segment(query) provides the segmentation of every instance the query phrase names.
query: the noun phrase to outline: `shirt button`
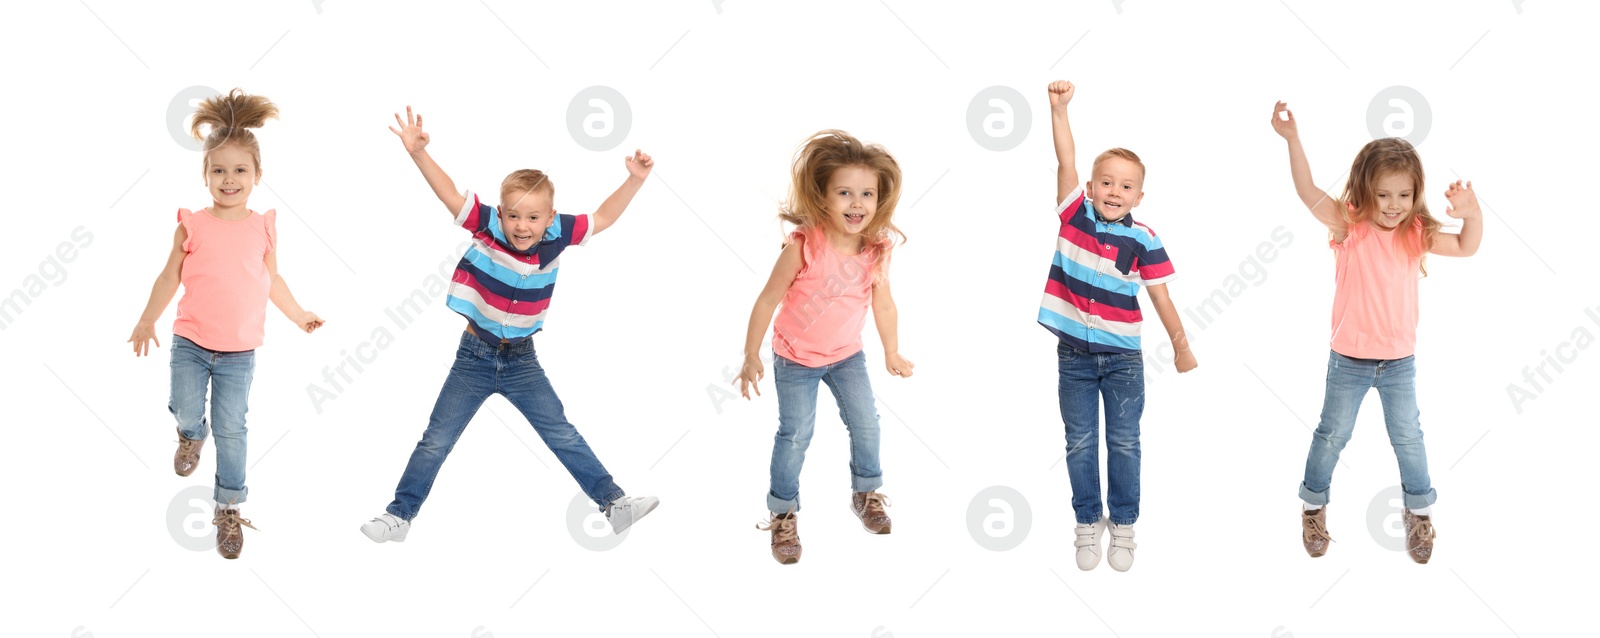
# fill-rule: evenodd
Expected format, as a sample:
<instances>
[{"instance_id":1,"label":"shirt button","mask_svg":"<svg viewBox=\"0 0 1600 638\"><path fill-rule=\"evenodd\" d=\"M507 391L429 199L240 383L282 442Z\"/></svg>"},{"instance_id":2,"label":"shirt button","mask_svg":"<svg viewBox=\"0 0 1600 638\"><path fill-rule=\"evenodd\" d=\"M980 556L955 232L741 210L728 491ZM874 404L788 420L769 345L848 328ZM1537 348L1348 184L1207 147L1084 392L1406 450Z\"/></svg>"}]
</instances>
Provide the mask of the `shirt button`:
<instances>
[{"instance_id":1,"label":"shirt button","mask_svg":"<svg viewBox=\"0 0 1600 638\"><path fill-rule=\"evenodd\" d=\"M1090 302L1092 304L1096 303L1094 299L1091 299Z\"/></svg>"}]
</instances>

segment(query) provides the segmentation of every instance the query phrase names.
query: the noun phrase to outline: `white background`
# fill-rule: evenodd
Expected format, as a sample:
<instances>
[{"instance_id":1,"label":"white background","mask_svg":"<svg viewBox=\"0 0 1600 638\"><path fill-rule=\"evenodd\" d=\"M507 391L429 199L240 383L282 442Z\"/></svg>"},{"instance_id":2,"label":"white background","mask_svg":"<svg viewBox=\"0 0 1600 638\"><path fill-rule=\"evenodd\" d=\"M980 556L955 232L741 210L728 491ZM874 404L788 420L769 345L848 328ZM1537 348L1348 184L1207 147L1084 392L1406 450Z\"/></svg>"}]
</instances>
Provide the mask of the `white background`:
<instances>
[{"instance_id":1,"label":"white background","mask_svg":"<svg viewBox=\"0 0 1600 638\"><path fill-rule=\"evenodd\" d=\"M1596 136L1584 79L1596 56L1592 6L1551 2L998 2L955 9L915 2L454 3L120 3L92 0L9 6L3 24L6 231L0 239L0 295L27 295L0 332L8 440L4 446L7 636L519 636L547 635L1146 636L1548 635L1582 620L1579 582L1596 567L1585 532L1594 519L1578 469L1596 442L1593 392L1600 369L1600 322L1587 245L1600 227L1586 208ZM718 401L738 360L749 308L778 252L775 210L794 145L819 128L842 128L893 151L906 174L894 278L903 353L918 365L912 379L888 377L875 334L863 335L883 420L883 464L896 532L869 537L848 512L847 437L826 397L803 480L805 561L780 568L758 530L777 407L769 376L757 401ZM434 156L461 187L493 195L506 172L528 166L552 173L560 213L588 213L625 178L622 155L643 147L658 166L618 226L566 255L558 294L538 351L573 420L629 493L660 495L663 505L613 550L589 551L568 532L576 486L509 403L495 397L465 431L405 544L373 545L357 528L385 506L451 363L462 321L433 297L422 320L401 330L384 314L421 287L463 239L386 126L408 103L427 116ZM1366 404L1332 490L1330 554L1312 561L1300 548L1296 490L1322 398L1334 268L1323 230L1299 204L1269 113L1278 98L1294 107L1318 183L1335 186L1364 142L1372 97L1395 84L1413 88L1427 100L1426 197L1438 217L1453 176L1474 180L1485 209L1483 249L1472 259L1432 258L1422 287L1418 388L1437 503L1437 557L1424 567L1389 549L1399 507L1380 495L1399 481L1374 392ZM1139 219L1161 233L1180 276L1171 285L1201 365L1181 378L1152 353L1165 334L1150 316L1138 562L1129 573L1075 569L1052 336L1034 322L1057 226L1045 84L1070 78L1080 164L1110 145L1135 149L1150 167ZM169 133L168 105L190 86L241 87L277 102L283 117L261 129L265 178L250 206L279 211L279 266L298 299L328 324L307 337L271 308L251 398L247 546L237 562L183 547L185 525L209 516L183 490L211 484L212 445L194 477L174 477L167 359L173 308L157 324L163 348L136 359L125 343L169 248L175 209L208 206L196 155ZM972 97L995 84L1020 90L1033 123L1018 147L1001 153L980 147L966 126ZM617 149L588 151L567 132L568 101L594 84L621 92L633 119ZM307 389L356 351L377 357L319 406ZM1535 391L1523 371L1560 351L1570 360ZM1292 239L1267 262L1248 260L1280 227ZM1214 293L1230 301L1203 323L1189 312ZM1027 534L1011 551L985 550L978 538ZM973 497L998 484L1023 495L1003 504ZM79 226L93 241L50 262ZM381 327L394 338L385 350L363 349ZM1511 383L1537 397L1513 404Z\"/></svg>"}]
</instances>

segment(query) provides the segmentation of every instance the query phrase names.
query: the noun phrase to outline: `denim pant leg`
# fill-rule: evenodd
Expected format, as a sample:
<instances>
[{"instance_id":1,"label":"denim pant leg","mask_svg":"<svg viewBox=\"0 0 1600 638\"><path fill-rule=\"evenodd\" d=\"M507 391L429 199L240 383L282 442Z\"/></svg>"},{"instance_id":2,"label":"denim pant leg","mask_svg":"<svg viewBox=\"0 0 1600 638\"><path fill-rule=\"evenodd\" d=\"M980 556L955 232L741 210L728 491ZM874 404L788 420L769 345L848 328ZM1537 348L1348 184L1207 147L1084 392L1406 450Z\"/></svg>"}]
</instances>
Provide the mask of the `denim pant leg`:
<instances>
[{"instance_id":1,"label":"denim pant leg","mask_svg":"<svg viewBox=\"0 0 1600 638\"><path fill-rule=\"evenodd\" d=\"M253 351L226 353L219 352L211 354L211 424L216 451L217 467L215 478L214 498L219 504L242 503L248 499L248 489L246 485L247 441L246 415L248 408L248 397L253 378L255 355Z\"/></svg>"},{"instance_id":2,"label":"denim pant leg","mask_svg":"<svg viewBox=\"0 0 1600 638\"><path fill-rule=\"evenodd\" d=\"M183 438L194 440L205 440L210 434L209 423L205 415L207 399L207 389L210 383L211 371L209 352L183 337L174 334L172 341L170 369L171 379L169 410L177 421L177 429Z\"/></svg>"},{"instance_id":3,"label":"denim pant leg","mask_svg":"<svg viewBox=\"0 0 1600 638\"><path fill-rule=\"evenodd\" d=\"M1399 465L1405 508L1414 510L1432 505L1436 500L1436 491L1432 488L1428 470L1415 387L1415 356L1384 362L1377 375L1377 387L1382 404L1389 438Z\"/></svg>"},{"instance_id":4,"label":"denim pant leg","mask_svg":"<svg viewBox=\"0 0 1600 638\"><path fill-rule=\"evenodd\" d=\"M563 406L539 363L531 340L501 354L498 389L527 419L547 446L578 483L585 494L602 509L624 494L573 424L566 420Z\"/></svg>"},{"instance_id":5,"label":"denim pant leg","mask_svg":"<svg viewBox=\"0 0 1600 638\"><path fill-rule=\"evenodd\" d=\"M422 439L418 442L398 483L394 500L385 510L389 513L406 521L416 516L427 497L442 465L468 423L494 390L494 351L476 337L464 333L455 361L437 399Z\"/></svg>"},{"instance_id":6,"label":"denim pant leg","mask_svg":"<svg viewBox=\"0 0 1600 638\"><path fill-rule=\"evenodd\" d=\"M850 463L852 491L867 492L878 490L883 484L882 473L880 466L880 422L865 363L864 350L829 366L822 379L832 392L839 407L841 419L847 427L851 446L851 459Z\"/></svg>"},{"instance_id":7,"label":"denim pant leg","mask_svg":"<svg viewBox=\"0 0 1600 638\"><path fill-rule=\"evenodd\" d=\"M1142 353L1100 354L1101 374L1099 387L1105 409L1105 434L1107 453L1107 487L1106 502L1112 522L1119 525L1132 525L1137 521L1139 514L1141 466L1140 423L1144 407L1145 393Z\"/></svg>"},{"instance_id":8,"label":"denim pant leg","mask_svg":"<svg viewBox=\"0 0 1600 638\"><path fill-rule=\"evenodd\" d=\"M1099 475L1099 406L1098 397L1100 382L1096 356L1063 343L1058 344L1058 368L1059 374L1058 397L1066 434L1066 463L1072 491L1072 504L1078 524L1091 524L1099 520L1103 512Z\"/></svg>"},{"instance_id":9,"label":"denim pant leg","mask_svg":"<svg viewBox=\"0 0 1600 638\"><path fill-rule=\"evenodd\" d=\"M778 401L780 424L775 436L770 468L770 485L766 500L768 511L780 513L800 510L799 491L799 475L814 429L819 382L827 368L811 368L789 360L775 353L773 357L774 380Z\"/></svg>"},{"instance_id":10,"label":"denim pant leg","mask_svg":"<svg viewBox=\"0 0 1600 638\"><path fill-rule=\"evenodd\" d=\"M1332 476L1340 454L1351 437L1361 402L1374 383L1375 366L1368 361L1349 358L1330 350L1325 389L1325 396L1319 424L1315 432L1308 454L1303 481L1298 493L1302 500L1313 505L1324 505L1328 503Z\"/></svg>"}]
</instances>

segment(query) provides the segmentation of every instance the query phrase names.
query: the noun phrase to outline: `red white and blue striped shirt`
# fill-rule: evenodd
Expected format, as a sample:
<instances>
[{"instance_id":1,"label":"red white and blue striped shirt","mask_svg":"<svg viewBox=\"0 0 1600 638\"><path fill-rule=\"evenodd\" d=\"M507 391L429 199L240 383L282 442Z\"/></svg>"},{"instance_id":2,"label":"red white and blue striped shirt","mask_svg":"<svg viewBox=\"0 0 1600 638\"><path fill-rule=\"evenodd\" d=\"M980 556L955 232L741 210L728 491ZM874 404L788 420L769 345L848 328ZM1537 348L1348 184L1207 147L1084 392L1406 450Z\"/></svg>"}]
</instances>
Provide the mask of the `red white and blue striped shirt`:
<instances>
[{"instance_id":1,"label":"red white and blue striped shirt","mask_svg":"<svg viewBox=\"0 0 1600 638\"><path fill-rule=\"evenodd\" d=\"M1133 220L1131 213L1115 221L1105 221L1096 212L1081 187L1057 207L1061 223L1057 246L1038 317L1038 322L1069 345L1093 353L1133 353L1141 350L1140 331L1142 319L1137 297L1139 287L1164 283L1176 275L1161 241L1150 228Z\"/></svg>"},{"instance_id":2,"label":"red white and blue striped shirt","mask_svg":"<svg viewBox=\"0 0 1600 638\"><path fill-rule=\"evenodd\" d=\"M560 254L570 245L585 245L592 230L589 215L557 215L539 242L526 251L516 250L507 240L495 208L481 203L473 192L467 190L465 204L454 221L472 233L472 245L457 265L448 294L447 306L468 319L477 335L485 341L497 345L503 340L515 343L528 338L542 329L557 278Z\"/></svg>"}]
</instances>

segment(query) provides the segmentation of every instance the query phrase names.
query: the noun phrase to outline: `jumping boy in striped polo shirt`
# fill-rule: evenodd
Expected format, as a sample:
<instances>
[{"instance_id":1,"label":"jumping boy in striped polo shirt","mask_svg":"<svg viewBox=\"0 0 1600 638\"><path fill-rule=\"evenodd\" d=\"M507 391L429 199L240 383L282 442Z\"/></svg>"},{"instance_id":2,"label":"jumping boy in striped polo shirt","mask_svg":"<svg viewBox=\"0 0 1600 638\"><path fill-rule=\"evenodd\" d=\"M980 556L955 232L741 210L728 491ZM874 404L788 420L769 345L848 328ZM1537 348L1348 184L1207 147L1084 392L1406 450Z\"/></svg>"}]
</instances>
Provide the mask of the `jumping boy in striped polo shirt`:
<instances>
[{"instance_id":1,"label":"jumping boy in striped polo shirt","mask_svg":"<svg viewBox=\"0 0 1600 638\"><path fill-rule=\"evenodd\" d=\"M362 526L363 533L376 542L404 540L444 461L472 417L491 394L501 393L529 420L541 438L602 511L617 535L658 506L657 497L626 497L571 423L537 359L531 336L542 328L557 276L559 256L568 246L583 244L616 221L650 173L654 161L640 150L626 160L629 178L592 215L557 215L553 208L553 186L541 171L524 169L511 173L502 184L499 209L481 203L472 192L458 193L453 182L425 151L430 136L422 131L422 118L407 107L407 119L394 129L434 192L453 215L454 222L472 233L472 246L456 267L446 305L469 320L453 366L433 409L427 428L411 456L387 511Z\"/></svg>"},{"instance_id":2,"label":"jumping boy in striped polo shirt","mask_svg":"<svg viewBox=\"0 0 1600 638\"><path fill-rule=\"evenodd\" d=\"M1070 82L1056 81L1048 86L1055 151L1058 158L1057 207L1060 223L1057 247L1037 320L1058 337L1059 403L1066 430L1066 457L1076 521L1076 560L1081 570L1092 570L1101 559L1101 537L1105 530L1099 474L1099 399L1106 405L1107 493L1112 538L1106 561L1119 572L1131 568L1134 556L1133 526L1139 514L1140 423L1144 402L1144 382L1140 336L1142 318L1136 293L1145 286L1176 351L1175 367L1181 374L1197 366L1184 335L1180 318L1165 287L1175 272L1161 241L1150 228L1133 220L1130 211L1140 203L1145 169L1137 155L1122 148L1109 149L1095 158L1088 181L1079 185L1066 106L1076 91Z\"/></svg>"}]
</instances>

